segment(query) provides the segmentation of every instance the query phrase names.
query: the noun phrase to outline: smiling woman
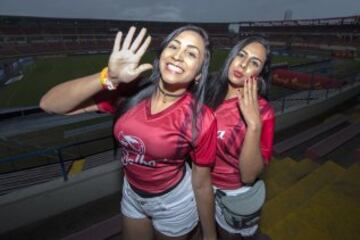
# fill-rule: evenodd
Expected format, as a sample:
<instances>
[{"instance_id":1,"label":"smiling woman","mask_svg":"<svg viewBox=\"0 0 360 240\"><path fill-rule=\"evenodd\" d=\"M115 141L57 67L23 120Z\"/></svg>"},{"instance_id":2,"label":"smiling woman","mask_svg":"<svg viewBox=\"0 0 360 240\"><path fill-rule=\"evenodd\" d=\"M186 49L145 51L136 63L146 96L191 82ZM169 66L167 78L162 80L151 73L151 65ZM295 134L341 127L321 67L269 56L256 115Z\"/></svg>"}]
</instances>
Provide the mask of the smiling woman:
<instances>
[{"instance_id":1,"label":"smiling woman","mask_svg":"<svg viewBox=\"0 0 360 240\"><path fill-rule=\"evenodd\" d=\"M142 29L133 40L136 28L131 27L123 42L121 31L117 34L108 65L101 73L66 82L53 88L43 96L40 106L47 111L63 114L77 114L90 111L101 111L115 113L113 133L118 145L124 172L124 181L121 207L124 239L160 239L186 239L196 227L200 218L204 239L216 239L212 189L210 177L210 169L214 164L216 149L216 122L213 113L203 105L205 88L210 57L208 35L201 28L193 26L184 26L169 34L162 43L159 52L152 65L147 63L139 65L140 60L151 42L151 37L146 35L146 29ZM153 68L152 73L148 79L139 77L141 73ZM185 160L189 155L192 160L192 169L187 165Z\"/></svg>"},{"instance_id":2,"label":"smiling woman","mask_svg":"<svg viewBox=\"0 0 360 240\"><path fill-rule=\"evenodd\" d=\"M205 50L204 42L199 38L198 33L190 31L186 31L179 34L174 40L169 43L168 47L164 49L160 57L165 60L161 62L160 66L160 70L162 73L162 81L160 81L160 87L164 88L166 84L168 88L179 88L182 84L182 88L186 88L193 79L194 75L197 82L202 74L199 71L204 58L204 48ZM175 84L177 86L170 86Z\"/></svg>"}]
</instances>

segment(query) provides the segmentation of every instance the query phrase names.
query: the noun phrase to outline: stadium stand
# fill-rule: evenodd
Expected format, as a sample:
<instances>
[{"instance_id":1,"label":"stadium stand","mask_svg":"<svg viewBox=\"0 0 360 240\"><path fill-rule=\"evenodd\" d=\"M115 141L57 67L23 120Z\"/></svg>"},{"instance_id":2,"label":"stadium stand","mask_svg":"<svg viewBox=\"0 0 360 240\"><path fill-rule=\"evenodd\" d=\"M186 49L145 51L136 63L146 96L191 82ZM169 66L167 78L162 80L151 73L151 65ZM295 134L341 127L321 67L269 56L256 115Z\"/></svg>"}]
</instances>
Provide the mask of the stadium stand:
<instances>
[{"instance_id":1,"label":"stadium stand","mask_svg":"<svg viewBox=\"0 0 360 240\"><path fill-rule=\"evenodd\" d=\"M116 31L127 29L131 25L147 27L153 35L152 47L157 48L163 36L178 27L189 23L178 23L144 22L105 20L67 19L61 19L26 17L0 16L0 57L32 56L39 55L86 53L97 51L110 51ZM279 21L245 22L236 23L239 27L239 34L229 33L229 23L204 23L198 24L207 30L210 34L214 47L221 48L230 47L237 39L253 34L260 34L266 36L274 46L285 48L320 49L331 52L332 56L348 58L359 56L360 36L359 28L360 22L360 15L347 17L322 19Z\"/></svg>"},{"instance_id":2,"label":"stadium stand","mask_svg":"<svg viewBox=\"0 0 360 240\"><path fill-rule=\"evenodd\" d=\"M74 19L61 19L0 16L0 59L30 56L77 54L107 53L111 50L115 34L119 30L127 30L130 25L146 26L153 35L152 48L157 48L165 35L177 27L187 23L132 22L124 21ZM358 58L360 42L360 16L338 18L280 21L246 22L236 23L239 27L240 35L229 31L229 24L223 23L198 24L206 29L210 34L212 42L215 48L229 48L240 38L253 34L261 34L268 38L273 46L287 50L303 51L304 55L315 52L324 52L329 56L343 58ZM289 157L274 160L270 167L279 166L279 172L268 174L269 192L272 202L267 203L264 220L261 226L277 240L277 235L273 212L279 213L275 218L277 225L285 223L281 220L284 216L291 220L287 214L294 212L301 203L309 201L315 205L316 201L311 202L313 195L318 194L317 190L329 183L330 180L346 171L329 161L322 166L308 159L293 160ZM17 172L8 172L0 176L0 194L6 194L25 187L61 177L62 173L59 165L50 164ZM284 110L293 110L306 103L315 105L323 99L327 99L331 95L341 93L342 89L332 89L303 91L273 102L276 111L284 113ZM341 117L296 134L275 145L274 149L276 154L285 152L318 135L348 122L348 117ZM87 239L93 238L107 239L121 230L117 226L119 219L115 216L80 232L69 235L67 239ZM101 165L107 160L112 160L112 150L96 154L87 155L80 159L77 158L73 161L84 160L83 170L92 169ZM354 124L349 128L344 128L331 142L335 149L344 143L341 139L347 139L354 142L359 132L359 124ZM107 125L99 124L90 128L80 128L64 132L64 136L72 137L91 132L93 130ZM355 150L351 148L352 157L359 162L360 151L357 145ZM17 111L7 110L0 113L5 118L12 117ZM71 161L65 161L65 169L69 172L72 166ZM31 108L23 111L20 115L26 115L36 110ZM302 230L299 226L299 235L312 232L308 229ZM298 218L307 221L314 218L313 210L308 218ZM355 224L359 221L354 220L345 222ZM322 224L323 229L328 230L328 226ZM307 208L298 208L300 213ZM359 167L356 172L350 172L357 176ZM288 170L284 171L284 166L289 166ZM312 155L320 153L317 149ZM289 66L286 62L280 66ZM298 224L290 224L291 228ZM45 171L44 175L38 174ZM329 219L338 219L334 217Z\"/></svg>"}]
</instances>

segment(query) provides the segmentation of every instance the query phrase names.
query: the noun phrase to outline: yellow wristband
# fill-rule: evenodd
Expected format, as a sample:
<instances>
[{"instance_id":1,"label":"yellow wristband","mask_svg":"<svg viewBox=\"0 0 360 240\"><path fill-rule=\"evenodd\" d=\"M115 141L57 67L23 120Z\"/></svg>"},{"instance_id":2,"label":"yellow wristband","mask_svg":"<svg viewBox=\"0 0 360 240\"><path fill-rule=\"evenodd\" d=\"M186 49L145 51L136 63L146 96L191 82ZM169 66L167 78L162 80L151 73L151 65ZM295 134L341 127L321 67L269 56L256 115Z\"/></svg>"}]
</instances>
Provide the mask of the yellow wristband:
<instances>
[{"instance_id":1,"label":"yellow wristband","mask_svg":"<svg viewBox=\"0 0 360 240\"><path fill-rule=\"evenodd\" d=\"M116 88L112 82L108 79L108 67L104 67L106 68L103 68L100 74L100 83L102 87L108 90L115 90Z\"/></svg>"}]
</instances>

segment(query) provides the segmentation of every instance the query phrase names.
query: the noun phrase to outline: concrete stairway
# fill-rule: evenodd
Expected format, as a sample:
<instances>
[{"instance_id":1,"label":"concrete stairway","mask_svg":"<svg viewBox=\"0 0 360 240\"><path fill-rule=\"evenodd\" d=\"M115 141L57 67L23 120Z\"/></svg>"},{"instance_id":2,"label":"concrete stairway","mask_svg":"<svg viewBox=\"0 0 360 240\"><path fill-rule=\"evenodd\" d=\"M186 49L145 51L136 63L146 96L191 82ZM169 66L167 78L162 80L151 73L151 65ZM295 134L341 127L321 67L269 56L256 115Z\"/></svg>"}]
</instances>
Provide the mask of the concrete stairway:
<instances>
[{"instance_id":1,"label":"concrete stairway","mask_svg":"<svg viewBox=\"0 0 360 240\"><path fill-rule=\"evenodd\" d=\"M360 164L355 162L350 168L346 169L329 160L320 165L306 158L297 162L288 157L283 159L274 158L265 173L263 177L267 186L267 201L263 209L260 227L266 233L274 240L290 239L294 240L301 239L331 240L332 239L360 239L360 230L359 226L360 218Z\"/></svg>"},{"instance_id":2,"label":"concrete stairway","mask_svg":"<svg viewBox=\"0 0 360 240\"><path fill-rule=\"evenodd\" d=\"M271 162L269 168L264 175L264 179L266 184L267 190L267 202L276 195L285 190L299 180L318 167L318 164L308 159L304 159L303 161L298 162L288 157L281 160L274 160L272 164ZM274 167L271 165L275 165Z\"/></svg>"}]
</instances>

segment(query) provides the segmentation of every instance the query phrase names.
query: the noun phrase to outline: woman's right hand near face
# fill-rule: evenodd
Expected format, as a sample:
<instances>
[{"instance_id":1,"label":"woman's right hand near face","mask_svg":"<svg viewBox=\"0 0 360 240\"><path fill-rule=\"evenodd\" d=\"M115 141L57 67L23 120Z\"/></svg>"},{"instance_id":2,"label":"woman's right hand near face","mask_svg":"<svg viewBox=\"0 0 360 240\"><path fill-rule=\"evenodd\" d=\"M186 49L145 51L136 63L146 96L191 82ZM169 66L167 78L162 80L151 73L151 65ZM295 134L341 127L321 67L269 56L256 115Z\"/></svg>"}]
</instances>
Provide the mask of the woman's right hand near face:
<instances>
[{"instance_id":1,"label":"woman's right hand near face","mask_svg":"<svg viewBox=\"0 0 360 240\"><path fill-rule=\"evenodd\" d=\"M144 38L146 34L146 29L143 27L137 36L133 41L133 36L135 32L136 28L132 26L126 36L122 44L122 32L118 32L116 36L112 53L111 53L108 65L108 75L111 80L114 84L124 83L128 83L132 81L138 77L142 72L152 69L152 65L147 63L143 64L139 66L139 62L146 51L151 41L151 37L148 35L144 41Z\"/></svg>"}]
</instances>

